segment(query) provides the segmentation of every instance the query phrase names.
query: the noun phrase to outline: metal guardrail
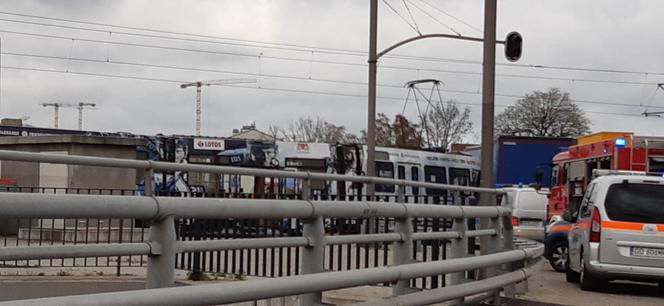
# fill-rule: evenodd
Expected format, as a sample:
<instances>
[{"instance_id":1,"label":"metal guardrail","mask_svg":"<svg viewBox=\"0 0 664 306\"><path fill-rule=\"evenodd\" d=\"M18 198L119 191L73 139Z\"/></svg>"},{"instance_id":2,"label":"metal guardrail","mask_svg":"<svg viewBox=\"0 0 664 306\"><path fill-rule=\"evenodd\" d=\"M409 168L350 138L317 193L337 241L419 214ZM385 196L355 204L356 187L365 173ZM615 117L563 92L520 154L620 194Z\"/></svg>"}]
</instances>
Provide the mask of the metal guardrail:
<instances>
[{"instance_id":1,"label":"metal guardrail","mask_svg":"<svg viewBox=\"0 0 664 306\"><path fill-rule=\"evenodd\" d=\"M300 294L300 305L321 305L323 291L382 283L393 283L394 298L366 304L369 305L416 305L451 300L463 305L465 296L486 292L495 297L502 288L524 280L531 274L526 262L543 254L542 245L526 245L521 249L514 249L510 211L502 207L490 206L481 207L404 204L406 185L447 190L457 193L463 191L499 194L500 190L389 179L257 169L179 164L157 162L8 151L0 151L0 160L7 160L146 169L146 194L152 194L151 182L153 170L189 171L279 177L297 177L303 180L303 200L178 198L149 196L141 197L6 193L0 194L0 218L131 218L151 220L148 242L99 245L74 245L27 247L7 247L0 250L0 260L14 260L93 256L148 255L146 290L6 302L0 305L212 305L256 300ZM301 247L300 266L302 275L232 283L170 288L174 283L176 253L195 251L250 249L264 247ZM224 240L176 241L174 217L205 218L301 218L304 224L302 237L255 238ZM309 184L312 179L339 180L376 184L393 184L398 186L398 197L401 203L357 202L327 202L310 200ZM392 242L392 265L388 266L347 271L324 272L324 252L327 245L347 243L379 243ZM393 233L331 236L325 234L323 217L360 218L381 217L394 218L396 225ZM412 258L413 241L433 239L448 240L451 246L449 259L417 263ZM413 218L452 218L452 229L445 232L413 232ZM444 288L412 293L410 279L447 273L449 285ZM482 249L484 255L467 257L468 237L488 237L490 244ZM468 230L468 218L489 218L490 228L477 230ZM491 268L484 279L477 281L466 280L464 271Z\"/></svg>"}]
</instances>

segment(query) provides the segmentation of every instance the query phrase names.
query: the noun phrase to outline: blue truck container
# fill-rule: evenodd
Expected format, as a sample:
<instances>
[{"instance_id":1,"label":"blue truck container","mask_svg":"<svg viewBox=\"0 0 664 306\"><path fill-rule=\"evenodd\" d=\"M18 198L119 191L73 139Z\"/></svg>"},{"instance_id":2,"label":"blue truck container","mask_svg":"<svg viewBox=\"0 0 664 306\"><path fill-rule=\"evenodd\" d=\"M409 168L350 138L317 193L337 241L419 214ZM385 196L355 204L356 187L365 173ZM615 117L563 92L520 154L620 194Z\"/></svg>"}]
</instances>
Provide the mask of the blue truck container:
<instances>
[{"instance_id":1,"label":"blue truck container","mask_svg":"<svg viewBox=\"0 0 664 306\"><path fill-rule=\"evenodd\" d=\"M494 153L495 161L495 182L497 186L535 183L536 179L536 173L540 171L542 178L541 184L544 188L550 186L551 176L551 166L552 158L557 154L567 150L569 146L575 144L576 140L572 138L542 137L514 136L500 136L495 143L495 149Z\"/></svg>"}]
</instances>

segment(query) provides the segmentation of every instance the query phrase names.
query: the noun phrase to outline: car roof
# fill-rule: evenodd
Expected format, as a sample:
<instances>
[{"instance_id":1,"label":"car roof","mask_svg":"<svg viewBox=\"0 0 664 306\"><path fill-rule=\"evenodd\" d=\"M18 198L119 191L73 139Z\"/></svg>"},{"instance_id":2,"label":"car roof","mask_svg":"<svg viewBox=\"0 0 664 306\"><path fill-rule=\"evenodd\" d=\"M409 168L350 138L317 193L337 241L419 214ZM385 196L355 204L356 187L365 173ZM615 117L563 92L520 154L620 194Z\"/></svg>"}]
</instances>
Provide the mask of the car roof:
<instances>
[{"instance_id":1,"label":"car roof","mask_svg":"<svg viewBox=\"0 0 664 306\"><path fill-rule=\"evenodd\" d=\"M596 178L593 182L605 184L611 184L623 182L625 179L629 182L640 182L647 181L651 183L656 182L661 183L659 184L664 184L664 178L659 176L637 175L607 175Z\"/></svg>"}]
</instances>

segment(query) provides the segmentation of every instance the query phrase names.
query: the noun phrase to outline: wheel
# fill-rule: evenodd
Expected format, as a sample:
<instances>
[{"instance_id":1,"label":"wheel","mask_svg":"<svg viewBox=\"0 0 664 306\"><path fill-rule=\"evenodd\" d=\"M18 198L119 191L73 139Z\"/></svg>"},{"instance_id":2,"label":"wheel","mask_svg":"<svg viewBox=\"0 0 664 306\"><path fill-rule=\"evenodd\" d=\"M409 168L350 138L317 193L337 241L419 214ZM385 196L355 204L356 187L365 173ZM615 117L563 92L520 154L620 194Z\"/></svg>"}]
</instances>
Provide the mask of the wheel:
<instances>
[{"instance_id":1,"label":"wheel","mask_svg":"<svg viewBox=\"0 0 664 306\"><path fill-rule=\"evenodd\" d=\"M602 283L601 279L594 276L588 271L582 256L581 255L580 264L581 264L580 271L581 269L579 280L580 286L582 290L587 291L596 291L600 287L600 283Z\"/></svg>"},{"instance_id":2,"label":"wheel","mask_svg":"<svg viewBox=\"0 0 664 306\"><path fill-rule=\"evenodd\" d=\"M553 244L551 251L551 256L549 260L550 265L555 271L560 272L566 272L566 266L568 250L568 245L566 241L558 241Z\"/></svg>"},{"instance_id":3,"label":"wheel","mask_svg":"<svg viewBox=\"0 0 664 306\"><path fill-rule=\"evenodd\" d=\"M574 271L570 268L570 264L569 253L568 254L565 263L565 271L566 281L570 283L579 283L580 279L580 273Z\"/></svg>"}]
</instances>

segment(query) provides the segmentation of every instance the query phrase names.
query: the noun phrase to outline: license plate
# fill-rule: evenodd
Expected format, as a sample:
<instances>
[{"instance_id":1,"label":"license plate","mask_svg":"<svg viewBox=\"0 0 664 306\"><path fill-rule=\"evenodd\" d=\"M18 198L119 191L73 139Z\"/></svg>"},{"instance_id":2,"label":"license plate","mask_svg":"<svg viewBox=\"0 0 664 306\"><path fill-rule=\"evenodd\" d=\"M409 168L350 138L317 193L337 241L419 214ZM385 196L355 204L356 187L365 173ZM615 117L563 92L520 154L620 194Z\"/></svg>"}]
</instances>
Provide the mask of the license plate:
<instances>
[{"instance_id":1,"label":"license plate","mask_svg":"<svg viewBox=\"0 0 664 306\"><path fill-rule=\"evenodd\" d=\"M637 247L631 247L631 256L647 257L660 258L664 258L664 249L649 248Z\"/></svg>"},{"instance_id":2,"label":"license plate","mask_svg":"<svg viewBox=\"0 0 664 306\"><path fill-rule=\"evenodd\" d=\"M540 227L542 226L542 222L540 221L527 221L523 220L525 221L521 221L521 225L528 226L536 227Z\"/></svg>"}]
</instances>

